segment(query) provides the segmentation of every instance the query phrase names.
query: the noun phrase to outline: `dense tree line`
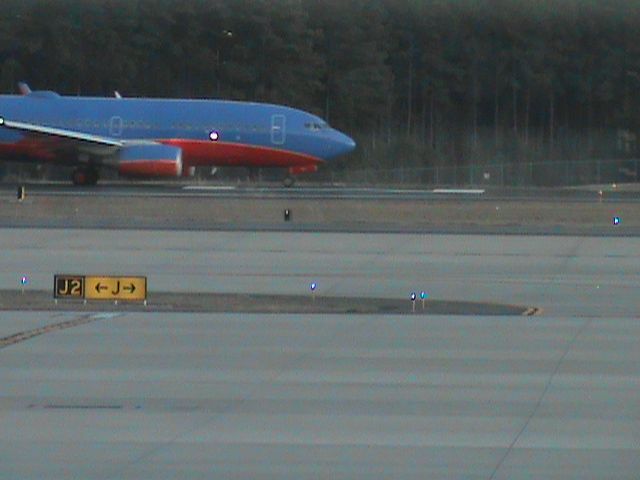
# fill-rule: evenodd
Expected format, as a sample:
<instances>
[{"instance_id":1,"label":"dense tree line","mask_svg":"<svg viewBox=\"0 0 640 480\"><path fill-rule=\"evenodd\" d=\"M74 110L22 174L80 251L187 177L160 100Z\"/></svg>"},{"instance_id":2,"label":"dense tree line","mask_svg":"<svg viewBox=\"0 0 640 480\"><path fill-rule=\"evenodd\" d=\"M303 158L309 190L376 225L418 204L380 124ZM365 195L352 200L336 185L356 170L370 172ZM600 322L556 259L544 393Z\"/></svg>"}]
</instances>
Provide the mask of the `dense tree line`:
<instances>
[{"instance_id":1,"label":"dense tree line","mask_svg":"<svg viewBox=\"0 0 640 480\"><path fill-rule=\"evenodd\" d=\"M0 91L15 92L16 81L27 80L34 88L53 89L65 94L110 95L115 89L128 96L174 96L224 98L284 103L317 113L360 140L358 153L345 164L381 168L599 158L636 154L635 137L640 127L640 1L560 0L510 1L490 0L96 0L3 0L0 12Z\"/></svg>"}]
</instances>

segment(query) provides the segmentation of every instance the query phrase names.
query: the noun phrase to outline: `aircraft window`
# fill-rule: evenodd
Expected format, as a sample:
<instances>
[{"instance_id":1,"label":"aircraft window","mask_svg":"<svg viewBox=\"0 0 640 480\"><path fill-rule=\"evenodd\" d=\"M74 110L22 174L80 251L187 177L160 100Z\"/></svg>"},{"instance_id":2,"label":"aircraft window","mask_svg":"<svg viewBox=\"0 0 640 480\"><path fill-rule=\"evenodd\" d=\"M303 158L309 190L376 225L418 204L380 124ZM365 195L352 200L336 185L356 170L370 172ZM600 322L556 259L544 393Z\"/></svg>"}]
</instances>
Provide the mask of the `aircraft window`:
<instances>
[{"instance_id":1,"label":"aircraft window","mask_svg":"<svg viewBox=\"0 0 640 480\"><path fill-rule=\"evenodd\" d=\"M305 123L305 128L306 128L313 131L318 131L323 129L326 128L326 123L322 123L310 122L309 123Z\"/></svg>"}]
</instances>

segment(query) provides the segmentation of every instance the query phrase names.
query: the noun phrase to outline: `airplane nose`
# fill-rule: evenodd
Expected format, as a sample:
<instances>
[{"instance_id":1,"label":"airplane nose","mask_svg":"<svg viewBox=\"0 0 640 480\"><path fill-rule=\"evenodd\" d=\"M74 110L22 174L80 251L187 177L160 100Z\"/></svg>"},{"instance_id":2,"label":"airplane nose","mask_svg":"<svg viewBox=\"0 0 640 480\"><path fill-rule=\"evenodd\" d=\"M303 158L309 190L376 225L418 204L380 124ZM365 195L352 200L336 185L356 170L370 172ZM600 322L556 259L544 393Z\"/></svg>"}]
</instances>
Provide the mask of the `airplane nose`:
<instances>
[{"instance_id":1,"label":"airplane nose","mask_svg":"<svg viewBox=\"0 0 640 480\"><path fill-rule=\"evenodd\" d=\"M338 143L340 146L340 154L346 154L352 152L356 147L356 142L350 137L340 132L337 132L338 136Z\"/></svg>"},{"instance_id":2,"label":"airplane nose","mask_svg":"<svg viewBox=\"0 0 640 480\"><path fill-rule=\"evenodd\" d=\"M353 151L356 147L356 142L351 138L345 135L345 145L347 149L347 152L349 152Z\"/></svg>"},{"instance_id":3,"label":"airplane nose","mask_svg":"<svg viewBox=\"0 0 640 480\"><path fill-rule=\"evenodd\" d=\"M317 136L314 138L318 141L319 149L322 153L318 156L326 160L329 160L352 152L356 147L356 143L353 139L339 131L334 129L327 129L324 136Z\"/></svg>"}]
</instances>

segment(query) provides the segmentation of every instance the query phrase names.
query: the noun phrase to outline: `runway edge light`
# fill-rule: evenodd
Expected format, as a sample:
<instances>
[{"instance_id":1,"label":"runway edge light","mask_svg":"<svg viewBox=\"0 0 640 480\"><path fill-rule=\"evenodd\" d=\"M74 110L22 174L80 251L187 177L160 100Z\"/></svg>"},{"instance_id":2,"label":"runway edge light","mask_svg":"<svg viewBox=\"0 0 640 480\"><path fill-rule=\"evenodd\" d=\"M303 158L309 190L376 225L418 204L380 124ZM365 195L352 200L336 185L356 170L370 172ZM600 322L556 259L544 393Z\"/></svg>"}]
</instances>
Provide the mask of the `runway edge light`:
<instances>
[{"instance_id":1,"label":"runway edge light","mask_svg":"<svg viewBox=\"0 0 640 480\"><path fill-rule=\"evenodd\" d=\"M621 222L621 218L618 216L614 216L613 219L613 225L615 226L620 224Z\"/></svg>"}]
</instances>

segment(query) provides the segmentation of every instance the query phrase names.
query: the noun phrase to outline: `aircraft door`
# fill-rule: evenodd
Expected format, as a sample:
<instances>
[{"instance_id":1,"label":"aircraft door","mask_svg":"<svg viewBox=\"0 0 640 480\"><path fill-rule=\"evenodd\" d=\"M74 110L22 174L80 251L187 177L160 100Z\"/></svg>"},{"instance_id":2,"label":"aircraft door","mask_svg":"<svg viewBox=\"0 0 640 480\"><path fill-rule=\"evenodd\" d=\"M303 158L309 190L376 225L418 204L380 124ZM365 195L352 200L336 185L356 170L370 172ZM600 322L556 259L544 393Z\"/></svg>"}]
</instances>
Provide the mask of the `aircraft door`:
<instances>
[{"instance_id":1,"label":"aircraft door","mask_svg":"<svg viewBox=\"0 0 640 480\"><path fill-rule=\"evenodd\" d=\"M120 136L122 134L122 130L123 122L121 117L117 116L113 116L110 121L110 125L109 132L111 136L116 137Z\"/></svg>"},{"instance_id":2,"label":"aircraft door","mask_svg":"<svg viewBox=\"0 0 640 480\"><path fill-rule=\"evenodd\" d=\"M271 116L271 143L275 145L284 145L286 138L286 117L281 114L277 114Z\"/></svg>"}]
</instances>

